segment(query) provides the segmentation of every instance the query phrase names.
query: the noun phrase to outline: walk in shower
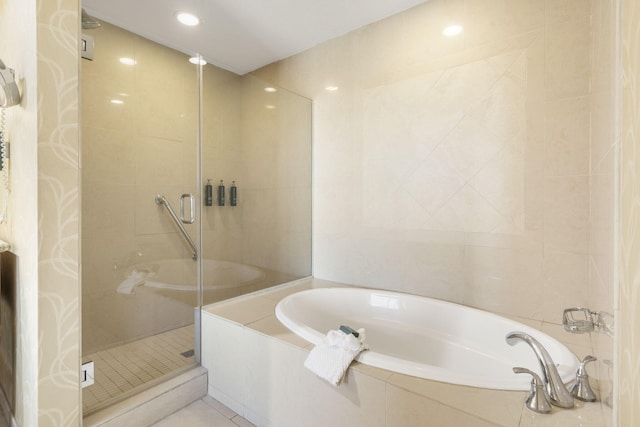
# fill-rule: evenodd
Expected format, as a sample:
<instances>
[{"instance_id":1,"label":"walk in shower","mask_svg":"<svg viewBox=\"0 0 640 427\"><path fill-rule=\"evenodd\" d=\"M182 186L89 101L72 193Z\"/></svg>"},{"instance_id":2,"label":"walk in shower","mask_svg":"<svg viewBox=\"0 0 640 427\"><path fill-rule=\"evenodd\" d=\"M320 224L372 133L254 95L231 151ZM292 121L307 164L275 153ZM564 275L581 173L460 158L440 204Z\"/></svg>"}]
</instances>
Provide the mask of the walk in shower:
<instances>
[{"instance_id":1,"label":"walk in shower","mask_svg":"<svg viewBox=\"0 0 640 427\"><path fill-rule=\"evenodd\" d=\"M85 416L199 364L197 307L292 280L311 275L311 101L278 88L249 75L240 76L211 65L194 65L186 55L111 24L90 10L101 26L83 30L95 43L93 60L81 61L82 97L82 296L83 362L94 363L95 383L83 388L83 409ZM207 183L211 183L211 198L207 200Z\"/></svg>"}]
</instances>

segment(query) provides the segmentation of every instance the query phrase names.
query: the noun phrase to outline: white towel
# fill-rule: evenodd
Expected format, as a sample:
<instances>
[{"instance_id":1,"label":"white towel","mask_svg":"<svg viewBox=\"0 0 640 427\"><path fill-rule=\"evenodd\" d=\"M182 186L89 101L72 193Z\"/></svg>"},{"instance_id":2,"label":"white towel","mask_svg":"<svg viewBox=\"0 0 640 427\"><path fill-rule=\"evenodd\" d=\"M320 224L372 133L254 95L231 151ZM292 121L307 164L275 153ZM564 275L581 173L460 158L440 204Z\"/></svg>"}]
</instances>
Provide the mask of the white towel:
<instances>
[{"instance_id":1,"label":"white towel","mask_svg":"<svg viewBox=\"0 0 640 427\"><path fill-rule=\"evenodd\" d=\"M309 369L317 375L334 385L338 385L342 379L348 367L359 353L369 348L364 342L365 338L365 329L358 329L359 336L357 338L352 334L347 334L338 330L333 330L329 331L323 341L311 350L304 364L305 367Z\"/></svg>"},{"instance_id":2,"label":"white towel","mask_svg":"<svg viewBox=\"0 0 640 427\"><path fill-rule=\"evenodd\" d=\"M144 271L133 270L128 277L119 284L117 290L118 293L127 294L131 294L134 292L134 288L144 283L149 276L148 272Z\"/></svg>"}]
</instances>

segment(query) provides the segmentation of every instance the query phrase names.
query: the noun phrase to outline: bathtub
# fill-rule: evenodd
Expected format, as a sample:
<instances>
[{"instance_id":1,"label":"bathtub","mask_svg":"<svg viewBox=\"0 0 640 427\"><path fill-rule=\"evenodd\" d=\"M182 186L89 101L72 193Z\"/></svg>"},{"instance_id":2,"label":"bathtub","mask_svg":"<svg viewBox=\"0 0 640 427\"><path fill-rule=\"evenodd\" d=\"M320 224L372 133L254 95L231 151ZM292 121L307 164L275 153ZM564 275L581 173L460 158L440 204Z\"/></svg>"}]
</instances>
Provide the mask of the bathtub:
<instances>
[{"instance_id":1,"label":"bathtub","mask_svg":"<svg viewBox=\"0 0 640 427\"><path fill-rule=\"evenodd\" d=\"M132 293L137 286L145 286L153 288L175 291L188 291L193 292L197 290L197 263L190 259L167 259L152 262L136 264L125 270L124 280L118 285L117 292L126 294ZM248 286L258 283L265 278L264 272L256 267L227 261L213 260L203 260L203 290L218 290Z\"/></svg>"},{"instance_id":2,"label":"bathtub","mask_svg":"<svg viewBox=\"0 0 640 427\"><path fill-rule=\"evenodd\" d=\"M511 347L506 343L505 336L512 331L526 332L542 343L558 366L559 373L566 384L574 379L579 363L575 355L561 343L536 329L491 313L448 302L400 293L358 288L318 288L291 294L276 305L276 316L288 329L309 342L318 345L329 330L338 329L340 325L366 329L366 342L371 349L360 353L356 360L361 363L412 376L454 384L500 390L529 390L531 379L529 375L513 374L512 367L524 367L540 373L540 366L531 348L522 341Z\"/></svg>"}]
</instances>

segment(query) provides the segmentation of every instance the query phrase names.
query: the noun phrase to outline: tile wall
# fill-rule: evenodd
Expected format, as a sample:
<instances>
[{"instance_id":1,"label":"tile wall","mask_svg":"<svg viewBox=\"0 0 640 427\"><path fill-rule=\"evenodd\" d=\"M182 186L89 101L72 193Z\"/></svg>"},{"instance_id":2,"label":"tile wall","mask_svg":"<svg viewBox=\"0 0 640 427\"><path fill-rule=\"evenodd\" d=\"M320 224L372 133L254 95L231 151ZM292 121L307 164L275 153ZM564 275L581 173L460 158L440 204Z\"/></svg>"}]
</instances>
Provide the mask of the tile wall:
<instances>
[{"instance_id":1,"label":"tile wall","mask_svg":"<svg viewBox=\"0 0 640 427\"><path fill-rule=\"evenodd\" d=\"M82 235L83 353L89 353L148 334L161 327L137 318L144 313L145 319L155 319L158 308L149 303L131 307L133 295L114 295L119 284L128 277L134 265L160 259L189 258L191 253L165 209L154 202L157 194L163 194L178 213L179 197L184 193L197 194L197 159L198 83L196 66L189 63L187 56L104 22L100 29L85 31L95 39L94 61L82 60ZM184 226L194 239L198 239L197 224ZM185 305L182 309L192 318L191 308ZM180 323L183 317L178 315L174 323ZM147 324L147 330L139 330L142 324ZM191 268L195 278L196 262ZM112 322L114 316L123 322ZM164 310L165 315L176 310Z\"/></svg>"},{"instance_id":2,"label":"tile wall","mask_svg":"<svg viewBox=\"0 0 640 427\"><path fill-rule=\"evenodd\" d=\"M419 294L522 317L560 324L564 307L593 306L595 310L613 311L614 142L612 85L615 48L613 2L585 2L581 0L518 0L510 2L491 0L434 0L253 72L258 76L314 99L314 277ZM464 26L464 33L449 39L441 31L453 22ZM613 342L604 339L598 350L602 359L611 359ZM602 364L597 375L607 381L610 373ZM339 86L338 91L328 92L326 86Z\"/></svg>"},{"instance_id":3,"label":"tile wall","mask_svg":"<svg viewBox=\"0 0 640 427\"><path fill-rule=\"evenodd\" d=\"M311 149L311 100L280 88L273 88L276 92L264 90L272 85L250 75L242 76L241 140L244 154L243 159L244 183L238 191L242 191L243 259L245 263L274 270L288 276L282 282L311 275Z\"/></svg>"},{"instance_id":4,"label":"tile wall","mask_svg":"<svg viewBox=\"0 0 640 427\"><path fill-rule=\"evenodd\" d=\"M82 189L83 199L82 212L84 325L83 350L89 353L170 327L166 317L159 323L155 314L160 308L147 302L145 310L131 309L135 298L130 295L113 295L119 284L128 277L136 264L152 264L156 260L177 258L190 259L191 253L164 209L154 202L155 194L164 194L177 213L179 196L189 192L200 198L197 173L199 87L196 68L184 55L105 22L102 27L86 33L95 37L94 61L82 60L83 151ZM287 91L265 92L267 84L252 76L240 76L207 64L202 71L202 172L204 180L211 179L214 191L213 207L203 206L203 258L250 264L267 269L267 282L272 284L311 274L311 244L310 101ZM216 194L220 180L225 181L226 206L218 206ZM230 206L230 188L234 180L238 189L238 206ZM184 226L196 243L199 237L197 222ZM184 314L172 318L176 325L183 324ZM196 278L196 263L185 275ZM192 307L198 303L194 291L189 297ZM121 322L110 321L116 312Z\"/></svg>"},{"instance_id":5,"label":"tile wall","mask_svg":"<svg viewBox=\"0 0 640 427\"><path fill-rule=\"evenodd\" d=\"M591 2L591 83L590 110L591 126L590 177L590 257L589 262L590 296L589 305L594 310L614 314L617 309L615 285L617 277L614 258L617 228L617 183L620 136L616 118L618 114L615 77L618 67L616 62L617 30L619 26L617 19L617 0L596 0ZM592 334L594 349L600 359L593 366L598 372L600 393L604 402L603 409L608 426L613 425L614 337L604 334ZM615 323L613 316L608 316L606 321Z\"/></svg>"}]
</instances>

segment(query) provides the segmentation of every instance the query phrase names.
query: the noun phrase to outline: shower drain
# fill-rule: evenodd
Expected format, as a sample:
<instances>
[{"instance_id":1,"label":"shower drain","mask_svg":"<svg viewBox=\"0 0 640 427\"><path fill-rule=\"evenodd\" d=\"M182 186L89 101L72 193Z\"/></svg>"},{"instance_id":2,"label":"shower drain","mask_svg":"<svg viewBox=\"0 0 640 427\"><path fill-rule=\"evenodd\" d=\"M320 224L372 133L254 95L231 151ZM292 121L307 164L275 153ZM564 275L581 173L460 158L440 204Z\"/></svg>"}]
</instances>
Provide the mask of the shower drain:
<instances>
[{"instance_id":1,"label":"shower drain","mask_svg":"<svg viewBox=\"0 0 640 427\"><path fill-rule=\"evenodd\" d=\"M180 353L183 357L187 358L195 356L194 355L194 349L193 349Z\"/></svg>"}]
</instances>

